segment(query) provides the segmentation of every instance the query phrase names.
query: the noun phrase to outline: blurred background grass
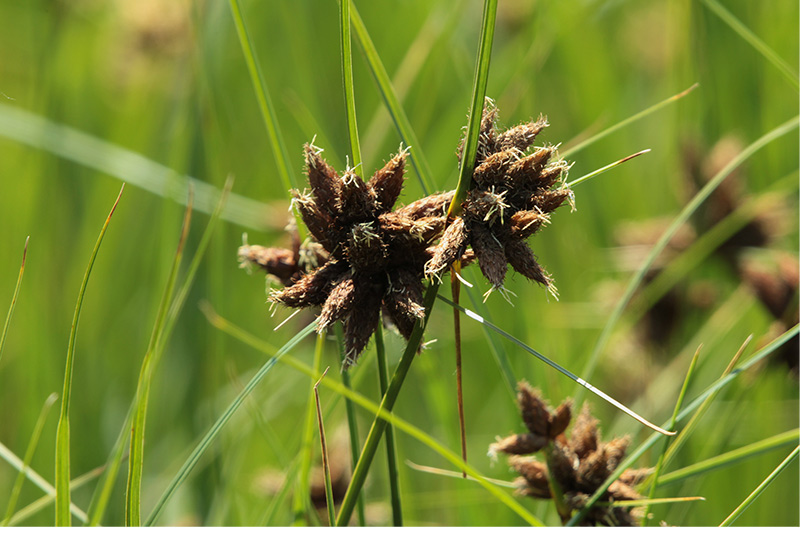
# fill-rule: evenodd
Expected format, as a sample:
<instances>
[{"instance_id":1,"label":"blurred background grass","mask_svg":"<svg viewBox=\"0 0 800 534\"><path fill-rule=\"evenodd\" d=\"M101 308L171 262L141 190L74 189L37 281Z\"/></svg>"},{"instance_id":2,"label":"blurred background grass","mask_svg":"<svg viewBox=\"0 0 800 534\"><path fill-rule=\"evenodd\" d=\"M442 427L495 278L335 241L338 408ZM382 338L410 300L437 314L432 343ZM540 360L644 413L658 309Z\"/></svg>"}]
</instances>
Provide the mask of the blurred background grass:
<instances>
[{"instance_id":1,"label":"blurred background grass","mask_svg":"<svg viewBox=\"0 0 800 534\"><path fill-rule=\"evenodd\" d=\"M652 152L576 189L577 212L563 211L530 243L559 286L559 302L517 275L509 278L513 307L495 293L486 303L494 323L573 371L580 372L629 276L644 258L640 248L658 238L659 219L674 217L691 196L691 169L721 168L710 155L728 156L798 113L797 89L769 62L698 1L544 1L501 0L488 91L497 102L501 122L509 126L545 113L551 124L543 138L565 148L697 82L700 88L668 107L570 156L572 179L646 147ZM229 173L235 177L234 193L265 203L254 227L222 222L153 383L145 455L143 509L146 513L193 446L265 357L211 328L195 304L207 299L220 315L280 346L306 323L307 314L272 332L288 312L268 313L263 275L239 270L235 252L246 231L251 243L287 246L288 208L226 2L33 1L0 3L0 120L8 129L13 110L23 109L141 154L176 171L220 187ZM0 303L11 300L26 235L31 237L25 278L0 365L1 442L22 456L46 396L61 389L69 328L78 288L94 240L120 185L118 179L17 141L7 132L0 140ZM601 358L592 382L658 423L670 415L691 354L704 343L690 398L719 376L748 334L756 336L750 350L775 336L773 317L740 273L744 259L775 263L781 252L797 265L797 131L763 148L737 171L739 201L761 196L783 178L785 184L770 205L770 243L710 256L679 281L666 308L656 307L641 323L626 315ZM128 186L109 229L89 283L77 341L72 413L73 477L104 463L128 409L178 236L183 208L171 199ZM407 111L438 188L454 188L457 171L455 152L466 120L482 4L479 0L355 2ZM296 182L303 185L301 145L314 138L334 167L343 168L348 147L334 0L243 2L244 14L272 97ZM305 411L310 380L280 366L268 377L169 506L161 523L258 525L300 440L297 422ZM798 382L786 365L776 362L747 373L725 389L671 467L676 469L798 426ZM519 417L481 329L464 323L464 381L470 461L484 474L509 480L513 477L502 461L492 465L484 453L495 436L520 430ZM416 361L394 411L455 450L458 446L451 312L439 302L425 337L439 340ZM514 525L520 519L475 484L416 472L400 465L405 517L409 525ZM706 502L655 506L655 517L676 525L713 525L725 518L789 452L783 448L659 491L658 496L704 495ZM357 45L354 50L356 100L366 175L382 165L400 144ZM790 65L798 65L798 3L727 0L723 4ZM740 519L738 525L798 525L798 467L795 462ZM570 381L499 339L518 379L525 378L555 403L576 393ZM388 523L384 459L379 455L366 486L369 517L378 525ZM600 401L588 397L607 437L630 432L636 444L645 431ZM56 417L50 417L31 467L52 481ZM439 456L400 433L399 459L446 467ZM360 392L378 398L372 348L358 365ZM122 475L104 523L121 524L124 510ZM0 505L4 506L17 472L5 463L0 468ZM326 422L330 442L345 432L341 403ZM558 521L550 505L529 501L524 504L550 524ZM400 202L410 202L422 194L412 171ZM387 354L394 364L404 344L387 332ZM207 216L197 213L188 247L196 246ZM52 506L29 519L26 524L53 524ZM706 231L711 207L694 219L694 234ZM465 274L478 295L487 289L472 267ZM20 506L42 496L41 491L26 483ZM76 505L87 506L93 484L73 494ZM310 362L314 345L309 339L294 354ZM292 520L288 504L273 519L279 525ZM324 365L339 366L331 343ZM373 416L359 411L362 436ZM640 465L654 465L655 452Z\"/></svg>"}]
</instances>

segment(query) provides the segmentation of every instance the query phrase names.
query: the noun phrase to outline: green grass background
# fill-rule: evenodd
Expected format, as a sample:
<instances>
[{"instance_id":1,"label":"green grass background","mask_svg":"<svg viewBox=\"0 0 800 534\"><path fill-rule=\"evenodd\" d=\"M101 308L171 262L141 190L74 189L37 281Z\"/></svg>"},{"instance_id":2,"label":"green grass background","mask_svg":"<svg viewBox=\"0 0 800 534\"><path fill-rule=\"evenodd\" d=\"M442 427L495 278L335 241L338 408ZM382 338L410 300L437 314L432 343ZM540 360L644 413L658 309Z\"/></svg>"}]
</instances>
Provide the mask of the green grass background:
<instances>
[{"instance_id":1,"label":"green grass background","mask_svg":"<svg viewBox=\"0 0 800 534\"><path fill-rule=\"evenodd\" d=\"M142 506L146 514L194 445L266 357L210 327L196 305L205 299L225 318L280 347L311 317L301 314L276 333L272 330L288 313L268 313L263 275L239 270L235 253L246 231L251 243L286 246L288 207L226 1L0 2L0 121L14 108L24 109L105 140L221 188L227 175L235 175L234 193L265 203L260 226L220 223L152 386L146 441ZM495 293L486 303L494 323L576 373L582 369L608 314L632 273L615 264L614 235L622 222L674 217L685 203L683 146L689 144L704 154L721 138L734 134L746 145L798 113L798 91L775 67L698 1L500 1L488 91L508 126L546 113L551 124L542 139L566 147L698 82L700 86L686 98L570 156L572 179L646 147L653 151L575 189L577 212L560 211L531 244L560 287L559 302L517 275L509 278L513 307ZM3 136L0 140L0 303L10 302L26 236L31 236L24 281L0 364L0 441L22 457L44 400L62 386L69 327L80 282L96 236L119 188L119 179ZM77 339L72 414L72 477L105 463L130 403L180 229L183 207L175 202L132 185L126 188L90 278ZM439 190L456 187L456 152L468 109L482 4L477 1L378 0L355 2L399 93L419 142ZM243 2L243 10L275 108L296 183L303 184L301 146L315 136L328 161L341 170L348 152L337 23L337 2L329 0ZM670 417L690 355L704 343L689 400L719 376L747 335L762 343L772 320L761 304L719 260L711 257L678 284L681 291L700 281L713 288L710 307L683 309L676 334L656 350L633 346L625 316L591 381L658 423ZM295 456L311 381L288 368L277 366L226 429L162 516L161 524L257 525L273 497L264 482ZM739 378L721 394L668 471L798 427L798 386L783 366L767 364ZM476 484L412 471L403 460L449 468L437 454L402 434L397 434L405 518L408 525L516 525L521 520ZM512 480L503 460L492 465L484 453L495 436L521 430L520 419L482 330L464 318L464 385L470 462L485 475ZM438 302L425 337L439 340L416 360L394 411L456 451L459 447L451 311ZM658 491L658 496L704 495L707 501L656 506L655 517L677 525L716 525L725 518L790 451L786 447ZM359 48L354 44L355 91L365 173L372 174L400 144ZM723 4L796 70L798 61L797 2L726 0ZM743 165L741 176L748 194L756 195L798 170L797 131L768 145ZM798 466L795 461L742 516L736 525L798 525ZM555 403L575 394L574 384L499 338L517 378L526 378ZM388 523L385 458L379 453L365 488L368 507L378 525ZM597 398L588 397L607 437L628 432L636 445L648 433ZM31 467L52 482L56 418L51 413ZM789 230L774 247L795 254L798 246L796 187L785 193ZM371 348L358 363L359 392L378 398L374 353ZM103 524L121 524L124 516L124 468ZM342 402L325 422L329 441L346 429ZM4 508L17 472L0 463L0 506ZM552 506L525 500L525 505L549 524L558 524ZM422 194L412 170L400 202L410 202ZM392 366L402 351L402 340L387 332L387 353ZM208 216L196 213L188 250L195 248ZM53 524L52 505L28 520L27 525ZM85 509L94 485L75 491L73 501ZM309 338L293 354L310 363L314 344ZM29 482L23 489L20 506L43 495ZM480 295L486 288L474 266L465 271ZM288 503L274 515L275 525L292 521ZM373 415L359 410L362 439ZM339 369L331 343L323 364ZM655 465L657 446L639 465ZM681 354L674 374L661 371Z\"/></svg>"}]
</instances>

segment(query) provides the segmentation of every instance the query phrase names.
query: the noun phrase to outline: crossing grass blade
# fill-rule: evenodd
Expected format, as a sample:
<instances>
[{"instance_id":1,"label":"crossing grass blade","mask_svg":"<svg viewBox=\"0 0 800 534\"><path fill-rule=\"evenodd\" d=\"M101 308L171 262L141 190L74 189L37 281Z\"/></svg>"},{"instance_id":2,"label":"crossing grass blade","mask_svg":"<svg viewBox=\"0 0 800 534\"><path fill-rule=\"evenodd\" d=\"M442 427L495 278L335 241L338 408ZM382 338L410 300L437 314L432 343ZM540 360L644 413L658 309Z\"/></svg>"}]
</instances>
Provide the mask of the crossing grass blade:
<instances>
[{"instance_id":1,"label":"crossing grass blade","mask_svg":"<svg viewBox=\"0 0 800 534\"><path fill-rule=\"evenodd\" d=\"M461 460L459 454L449 449L425 432L393 414L387 403L396 388L396 383L390 384L389 391L379 406L358 393L346 387L340 382L329 379L322 382L321 385L340 395L349 398L375 416L377 421L382 421L395 427L430 448L456 467L464 471L497 499L517 514L530 525L544 526L541 520L534 516L510 495L502 491L473 468ZM255 349L269 354L272 347L255 336L243 330L210 310L206 310L206 315L212 325ZM280 362L312 378L319 375L312 367L286 354ZM341 510L337 520L337 525L342 526L343 517ZM430 290L426 296L426 304L433 300ZM364 448L368 447L370 440L369 435ZM416 338L412 332L412 341ZM398 367L403 366L402 360ZM344 507L344 501L340 506Z\"/></svg>"},{"instance_id":2,"label":"crossing grass blade","mask_svg":"<svg viewBox=\"0 0 800 534\"><path fill-rule=\"evenodd\" d=\"M4 526L8 526L13 514L20 495L25 478L25 475L29 468L34 453L38 444L46 418L58 397L56 393L52 393L46 400L44 404L37 420L23 460L23 467L19 472L12 489L4 518L0 523L0 527Z\"/></svg>"},{"instance_id":3,"label":"crossing grass blade","mask_svg":"<svg viewBox=\"0 0 800 534\"><path fill-rule=\"evenodd\" d=\"M18 277L12 299L0 339L0 361L2 358L2 354L7 334L16 304L23 277L25 268L28 246L30 235L26 239L23 251L23 256Z\"/></svg>"},{"instance_id":4,"label":"crossing grass blade","mask_svg":"<svg viewBox=\"0 0 800 534\"><path fill-rule=\"evenodd\" d=\"M316 320L302 330L288 342L263 365L202 438L174 477L158 500L144 524L146 526L152 526L162 513L164 508L176 491L183 483L197 464L199 460L231 418L237 411L243 402L271 370L280 358L290 351L303 339L312 333L316 326Z\"/></svg>"},{"instance_id":5,"label":"crossing grass blade","mask_svg":"<svg viewBox=\"0 0 800 534\"><path fill-rule=\"evenodd\" d=\"M796 459L800 453L800 446L797 446L773 471L735 510L719 525L720 527L729 526L757 499L774 480L790 463Z\"/></svg>"},{"instance_id":6,"label":"crossing grass blade","mask_svg":"<svg viewBox=\"0 0 800 534\"><path fill-rule=\"evenodd\" d=\"M762 361L774 351L780 347L800 331L800 323L766 345L743 364L711 384L675 417L675 423L679 422L697 410L706 400L714 395L745 371ZM617 468L586 502L583 508L570 519L566 526L573 526L579 524L591 508L606 491L613 482L618 479L625 469L630 467L647 451L659 441L663 436L655 433L632 452L627 455Z\"/></svg>"},{"instance_id":7,"label":"crossing grass blade","mask_svg":"<svg viewBox=\"0 0 800 534\"><path fill-rule=\"evenodd\" d=\"M586 380L591 379L592 374L613 330L634 294L655 261L677 231L722 182L731 172L759 150L773 141L795 130L800 122L800 117L795 117L768 132L752 143L715 175L685 206L652 248L645 260L630 280L623 295L618 301L606 322L581 374ZM574 397L576 404L580 402L583 396L583 391L578 387Z\"/></svg>"},{"instance_id":8,"label":"crossing grass blade","mask_svg":"<svg viewBox=\"0 0 800 534\"><path fill-rule=\"evenodd\" d=\"M79 292L71 328L68 345L60 417L56 437L55 479L56 497L56 507L55 522L56 526L71 526L70 469L70 427L69 412L72 388L72 375L74 363L75 344L79 319L83 301L89 278L102 241L114 212L122 195L125 185L123 184L110 212L105 221L91 255Z\"/></svg>"}]
</instances>

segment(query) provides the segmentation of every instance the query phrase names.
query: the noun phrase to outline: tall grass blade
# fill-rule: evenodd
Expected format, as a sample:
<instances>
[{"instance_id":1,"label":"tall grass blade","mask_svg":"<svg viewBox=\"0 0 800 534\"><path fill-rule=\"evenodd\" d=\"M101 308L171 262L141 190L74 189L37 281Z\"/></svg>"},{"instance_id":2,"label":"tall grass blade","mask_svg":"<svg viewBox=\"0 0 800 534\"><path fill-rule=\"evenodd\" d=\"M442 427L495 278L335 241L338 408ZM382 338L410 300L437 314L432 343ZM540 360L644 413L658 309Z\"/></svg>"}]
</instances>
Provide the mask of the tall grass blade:
<instances>
[{"instance_id":1,"label":"tall grass blade","mask_svg":"<svg viewBox=\"0 0 800 534\"><path fill-rule=\"evenodd\" d=\"M402 515L402 504L400 495L395 438L394 431L391 425L388 425L385 431L385 438L387 458L387 468L389 477L390 499L392 510L392 522L393 526L402 526L403 522ZM382 328L379 323L374 336L376 344L376 348L378 367L379 385L381 397L385 395L389 385L388 370L386 360L385 347Z\"/></svg>"},{"instance_id":2,"label":"tall grass blade","mask_svg":"<svg viewBox=\"0 0 800 534\"><path fill-rule=\"evenodd\" d=\"M710 397L714 395L742 373L760 362L785 343L800 331L800 323L766 345L743 364L711 384L675 417L675 423L679 422L696 410ZM587 513L613 482L619 478L623 471L631 466L663 436L655 433L621 461L617 468L586 502L583 508L573 516L566 526L573 526L580 523Z\"/></svg>"},{"instance_id":3,"label":"tall grass blade","mask_svg":"<svg viewBox=\"0 0 800 534\"><path fill-rule=\"evenodd\" d=\"M71 526L70 503L70 427L69 412L71 396L72 377L76 336L83 300L90 275L99 249L111 219L126 185L123 184L99 235L91 255L79 292L69 338L67 353L60 417L56 437L55 477L56 497L56 507L55 522L56 526Z\"/></svg>"},{"instance_id":4,"label":"tall grass blade","mask_svg":"<svg viewBox=\"0 0 800 534\"><path fill-rule=\"evenodd\" d=\"M629 282L623 295L619 300L607 320L581 375L589 379L592 374L600 356L604 349L612 331L632 297L656 259L676 232L734 169L740 165L756 152L771 142L787 134L797 128L800 121L800 117L795 117L762 136L747 147L714 176L690 201L681 211L652 248L645 260ZM575 394L575 402L579 403L582 397L582 392L579 388Z\"/></svg>"},{"instance_id":5,"label":"tall grass blade","mask_svg":"<svg viewBox=\"0 0 800 534\"><path fill-rule=\"evenodd\" d=\"M800 445L794 449L752 493L724 520L720 523L719 527L729 526L751 505L790 463L796 459L800 453Z\"/></svg>"},{"instance_id":6,"label":"tall grass blade","mask_svg":"<svg viewBox=\"0 0 800 534\"><path fill-rule=\"evenodd\" d=\"M791 430L739 448L668 473L662 476L659 482L662 486L682 481L690 477L697 476L718 469L734 465L738 463L773 450L797 443L800 438L800 428Z\"/></svg>"},{"instance_id":7,"label":"tall grass blade","mask_svg":"<svg viewBox=\"0 0 800 534\"><path fill-rule=\"evenodd\" d=\"M203 437L174 477L158 500L144 524L146 526L152 526L159 517L167 503L189 475L201 457L238 409L244 400L257 386L270 371L278 360L297 345L300 341L313 332L316 326L316 320L302 330L288 342L258 370L254 376L232 402L225 411L217 420Z\"/></svg>"},{"instance_id":8,"label":"tall grass blade","mask_svg":"<svg viewBox=\"0 0 800 534\"><path fill-rule=\"evenodd\" d=\"M4 518L0 526L8 526L17 504L22 488L25 479L25 475L29 468L32 458L40 439L42 430L47 416L58 397L56 393L52 393L46 400L41 410L38 418L35 424L33 432L27 448L23 462L23 468L19 472L12 489Z\"/></svg>"},{"instance_id":9,"label":"tall grass blade","mask_svg":"<svg viewBox=\"0 0 800 534\"><path fill-rule=\"evenodd\" d=\"M56 489L39 474L29 466L25 470L25 463L0 441L0 457L10 464L16 470L24 473L26 478L49 496L51 497L51 502L56 499L57 494ZM72 514L84 524L87 520L87 516L85 512L73 503L69 503L69 507Z\"/></svg>"},{"instance_id":10,"label":"tall grass blade","mask_svg":"<svg viewBox=\"0 0 800 534\"><path fill-rule=\"evenodd\" d=\"M212 213L221 193L219 189L206 182L179 173L142 155L41 116L0 102L0 135L37 149L56 155L106 174L162 197L171 199L185 206L190 186L194 189L194 209L207 214ZM236 194L232 194L221 216L225 220L252 229L263 230L268 228L266 214L270 212L267 205Z\"/></svg>"},{"instance_id":11,"label":"tall grass blade","mask_svg":"<svg viewBox=\"0 0 800 534\"><path fill-rule=\"evenodd\" d=\"M432 193L435 189L435 185L432 179L432 173L422 153L421 146L406 114L396 95L389 77L377 51L355 6L351 2L350 11L351 21L359 43L365 55L369 68L403 143L412 149L410 153L411 162L419 179L424 195Z\"/></svg>"},{"instance_id":12,"label":"tall grass blade","mask_svg":"<svg viewBox=\"0 0 800 534\"><path fill-rule=\"evenodd\" d=\"M320 384L336 393L350 399L376 416L376 421L383 421L391 425L432 449L458 469L465 470L471 477L500 501L531 525L545 526L540 520L531 514L514 498L501 490L470 466L462 461L458 454L448 449L428 434L395 415L386 406L386 396L379 406L360 394L329 378ZM271 352L270 345L212 312L206 309L209 320L213 326L229 334L257 350L267 353ZM292 357L286 355L281 362L312 378L319 375L310 366ZM434 300L428 291L426 302ZM392 395L392 386L396 386L394 379L388 394ZM342 520L341 510L337 522Z\"/></svg>"},{"instance_id":13,"label":"tall grass blade","mask_svg":"<svg viewBox=\"0 0 800 534\"><path fill-rule=\"evenodd\" d=\"M677 415L681 407L698 362L701 347L698 347L692 359L681 389L678 399L675 405L670 423L668 427L670 430L674 429ZM668 445L669 445L669 437L664 442L662 452L659 456L654 473L651 478L652 481L648 498L652 502L655 498L655 493L664 463ZM643 526L647 526L649 522L649 504L643 515Z\"/></svg>"},{"instance_id":14,"label":"tall grass blade","mask_svg":"<svg viewBox=\"0 0 800 534\"><path fill-rule=\"evenodd\" d=\"M7 334L20 289L25 267L28 245L30 237L29 235L26 239L23 251L23 255L18 277L12 299L0 339L0 361L2 358L2 354Z\"/></svg>"},{"instance_id":15,"label":"tall grass blade","mask_svg":"<svg viewBox=\"0 0 800 534\"><path fill-rule=\"evenodd\" d=\"M619 122L587 139L572 147L567 148L560 153L561 157L566 158L571 155L621 129L681 99L686 96L700 85L696 83L683 91L645 109Z\"/></svg>"},{"instance_id":16,"label":"tall grass blade","mask_svg":"<svg viewBox=\"0 0 800 534\"><path fill-rule=\"evenodd\" d=\"M455 194L448 210L448 217L459 215L462 204L465 200L471 184L477 150L480 127L486 93L496 17L497 5L497 0L485 0L484 5L483 17L474 77L473 89L468 122L459 169L459 176Z\"/></svg>"},{"instance_id":17,"label":"tall grass blade","mask_svg":"<svg viewBox=\"0 0 800 534\"><path fill-rule=\"evenodd\" d=\"M567 188L573 188L578 185L610 170L634 158L644 154L650 152L650 149L645 149L621 159L585 175L567 184Z\"/></svg>"},{"instance_id":18,"label":"tall grass blade","mask_svg":"<svg viewBox=\"0 0 800 534\"><path fill-rule=\"evenodd\" d=\"M232 14L242 50L262 117L267 131L283 188L286 192L297 187L285 143L279 127L273 104L250 37L241 10L238 0L229 0Z\"/></svg>"},{"instance_id":19,"label":"tall grass blade","mask_svg":"<svg viewBox=\"0 0 800 534\"><path fill-rule=\"evenodd\" d=\"M328 366L314 386L314 392L320 438L322 463L328 519L328 525L333 525L335 520L335 507L331 479L328 451L326 441L319 391L319 385L329 370Z\"/></svg>"},{"instance_id":20,"label":"tall grass blade","mask_svg":"<svg viewBox=\"0 0 800 534\"><path fill-rule=\"evenodd\" d=\"M800 80L797 73L791 66L729 11L716 0L701 0L704 4L738 35L748 43L775 67L779 70L784 77L797 89L800 89Z\"/></svg>"},{"instance_id":21,"label":"tall grass blade","mask_svg":"<svg viewBox=\"0 0 800 534\"><path fill-rule=\"evenodd\" d=\"M614 399L586 381L552 360L546 357L520 340L493 324L474 312L458 305L444 297L440 296L438 298L449 305L465 314L472 319L480 323L514 343L543 362L560 372L581 386L604 400L642 424L655 431L665 435L673 435L676 433L664 429L656 425L634 412L629 408Z\"/></svg>"},{"instance_id":22,"label":"tall grass blade","mask_svg":"<svg viewBox=\"0 0 800 534\"><path fill-rule=\"evenodd\" d=\"M352 4L350 0L339 0L340 14L340 47L342 67L342 73L347 125L353 166L356 170L362 163L361 151L358 134L358 129L355 104L353 76L351 32L350 14ZM361 174L363 178L366 171L362 169Z\"/></svg>"},{"instance_id":23,"label":"tall grass blade","mask_svg":"<svg viewBox=\"0 0 800 534\"><path fill-rule=\"evenodd\" d=\"M159 307L151 336L140 370L135 399L134 415L131 429L129 465L126 492L125 526L140 526L141 516L141 482L143 470L145 429L149 396L154 366L155 353L159 338L162 334L165 320L176 282L191 221L192 205L191 190L190 198L187 204L180 234L169 275Z\"/></svg>"}]
</instances>

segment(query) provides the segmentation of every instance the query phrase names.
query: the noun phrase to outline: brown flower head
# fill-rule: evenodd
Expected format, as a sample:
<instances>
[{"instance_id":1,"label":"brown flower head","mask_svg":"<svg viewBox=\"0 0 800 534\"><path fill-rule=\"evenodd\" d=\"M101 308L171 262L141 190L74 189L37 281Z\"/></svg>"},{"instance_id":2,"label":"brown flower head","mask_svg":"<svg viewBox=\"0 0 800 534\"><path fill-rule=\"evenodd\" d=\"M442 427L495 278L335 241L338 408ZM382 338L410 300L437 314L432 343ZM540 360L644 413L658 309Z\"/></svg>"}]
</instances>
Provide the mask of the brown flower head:
<instances>
[{"instance_id":1,"label":"brown flower head","mask_svg":"<svg viewBox=\"0 0 800 534\"><path fill-rule=\"evenodd\" d=\"M482 117L479 141L470 192L462 205L462 214L448 226L426 269L426 275L437 276L462 255L468 244L472 247L482 272L495 289L502 288L509 263L520 274L545 286L556 294L551 278L538 263L526 240L549 221L549 214L571 198L572 192L561 180L569 168L565 161L556 158L556 147L547 145L526 154L537 136L548 124L545 117L501 131L496 128L497 110L488 98Z\"/></svg>"},{"instance_id":2,"label":"brown flower head","mask_svg":"<svg viewBox=\"0 0 800 534\"><path fill-rule=\"evenodd\" d=\"M429 248L432 241L441 234L444 224L444 210L451 196L437 195L420 200L393 212L391 210L402 190L406 152L402 150L366 182L349 169L341 176L320 156L320 149L306 144L305 151L308 177L311 188L310 194L294 192L296 206L311 235L324 249L328 256L320 267L302 276L291 285L271 295L270 300L295 308L322 306L317 330L322 331L337 321L343 322L346 354L345 366L352 365L366 346L379 321L381 309L405 337L409 337L416 321L424 317L422 277L424 266L431 256Z\"/></svg>"},{"instance_id":3,"label":"brown flower head","mask_svg":"<svg viewBox=\"0 0 800 534\"><path fill-rule=\"evenodd\" d=\"M597 423L585 406L575 421L568 439L564 433L572 417L569 400L553 411L543 400L539 392L530 388L526 382L520 382L518 400L522 418L529 432L500 439L490 446L490 456L500 452L509 455L509 465L522 476L516 481L520 494L536 498L552 498L551 486L557 485L564 497L564 503L571 511L583 508L591 495L598 489L618 466L625 454L629 441L626 436L602 443ZM611 485L601 500L606 503L614 501L634 500L643 498L634 488L653 470L647 469L627 469ZM630 508L601 506L590 509L584 524L619 525L633 525L637 522ZM527 455L539 451L544 452L545 461L539 461Z\"/></svg>"}]
</instances>

